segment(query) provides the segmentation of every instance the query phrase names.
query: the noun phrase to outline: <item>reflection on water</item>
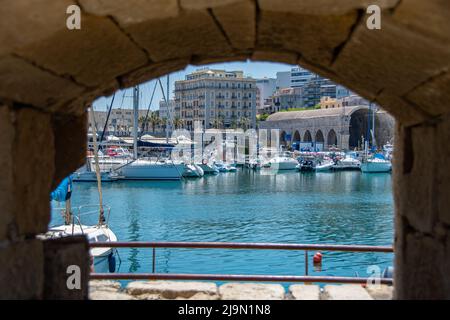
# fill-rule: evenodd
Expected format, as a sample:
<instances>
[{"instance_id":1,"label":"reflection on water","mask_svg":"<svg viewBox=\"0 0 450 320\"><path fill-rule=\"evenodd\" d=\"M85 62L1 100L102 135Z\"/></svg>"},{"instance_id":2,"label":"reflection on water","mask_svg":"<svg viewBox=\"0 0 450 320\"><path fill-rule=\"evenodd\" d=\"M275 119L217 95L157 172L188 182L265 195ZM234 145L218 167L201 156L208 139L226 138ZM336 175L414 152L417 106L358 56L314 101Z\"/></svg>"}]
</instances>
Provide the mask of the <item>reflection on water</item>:
<instances>
[{"instance_id":1,"label":"reflection on water","mask_svg":"<svg viewBox=\"0 0 450 320\"><path fill-rule=\"evenodd\" d=\"M359 172L307 173L288 172L276 175L263 175L257 172L241 170L237 173L229 173L178 182L124 181L104 185L103 197L105 203L112 207L110 225L121 241L185 241L272 242L345 244L391 245L393 240L393 206L390 174L363 174ZM304 252L282 251L156 249L156 272L267 274L303 275L304 270ZM349 253L325 252L320 270L310 266L310 274L317 275L366 276L366 267L375 263L382 268L392 264L392 255L377 253ZM151 272L152 249L120 249L122 261L121 270L132 272ZM74 185L73 206L97 203L98 197L95 184L81 183ZM310 252L310 264L314 252Z\"/></svg>"}]
</instances>

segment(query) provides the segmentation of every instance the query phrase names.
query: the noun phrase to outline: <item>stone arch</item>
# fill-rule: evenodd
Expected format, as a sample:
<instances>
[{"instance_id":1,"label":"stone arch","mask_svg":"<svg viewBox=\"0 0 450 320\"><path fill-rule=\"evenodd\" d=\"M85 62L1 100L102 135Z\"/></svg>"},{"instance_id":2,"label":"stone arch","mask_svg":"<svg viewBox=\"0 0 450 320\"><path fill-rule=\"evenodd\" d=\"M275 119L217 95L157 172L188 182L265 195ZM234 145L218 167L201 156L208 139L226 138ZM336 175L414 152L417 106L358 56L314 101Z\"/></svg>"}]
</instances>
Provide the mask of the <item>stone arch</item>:
<instances>
[{"instance_id":1,"label":"stone arch","mask_svg":"<svg viewBox=\"0 0 450 320\"><path fill-rule=\"evenodd\" d=\"M436 129L447 133L450 122L448 115L449 92L446 88L449 80L448 68L450 39L445 32L446 21L450 19L446 4L429 1L386 1L381 4L385 21L381 32L374 33L365 27L365 20L359 18L358 12L366 9L366 2L348 1L337 7L333 0L320 6L312 2L298 2L279 0L253 1L152 1L137 8L124 1L105 6L100 0L79 0L83 15L81 30L74 32L64 26L66 1L50 1L46 6L35 6L24 1L10 1L2 6L7 13L0 31L2 41L0 63L0 126L4 131L0 141L7 158L1 167L7 174L2 182L0 205L8 222L0 224L0 240L7 244L8 259L22 261L29 256L28 247L42 256L31 236L47 231L49 215L48 195L51 187L83 164L85 155L86 109L96 97L111 94L119 88L127 87L194 65L235 60L275 61L301 65L347 87L369 99L373 99L394 115L398 121L396 142L404 147L397 155L394 172L398 193L396 197L396 214L410 219L399 219L396 230L401 236L396 244L396 298L448 298L450 294L448 283L438 275L448 275L448 249L442 249L441 236L428 229L421 219L435 215L425 188L418 191L417 187L425 174L428 183L436 185L436 201L445 203L450 183L447 178L434 183L441 176L448 176L449 167L434 165L440 158L433 155L447 152L445 136L429 135L431 143L419 135ZM19 277L13 277L12 285L24 289L14 290L19 298L44 298L41 285L25 288L28 277L21 284ZM43 265L28 263L15 274L33 274L35 279L43 279ZM435 262L436 272L425 280L420 266L424 260ZM26 149L20 143L20 138L34 136L33 149ZM444 221L449 221L448 210L437 215ZM26 193L12 192L25 186L31 191ZM0 293L8 292L8 285L1 284ZM421 157L412 158L417 149L422 149ZM29 12L33 12L44 19L30 18ZM32 214L22 204L33 204ZM24 163L22 153L31 155ZM416 196L411 200L409 196L413 191ZM391 39L402 39L397 44ZM396 59L406 55L409 59ZM416 167L426 168L417 172Z\"/></svg>"},{"instance_id":2,"label":"stone arch","mask_svg":"<svg viewBox=\"0 0 450 320\"><path fill-rule=\"evenodd\" d=\"M315 142L323 143L325 142L324 137L322 130L318 129L315 135Z\"/></svg>"},{"instance_id":3,"label":"stone arch","mask_svg":"<svg viewBox=\"0 0 450 320\"><path fill-rule=\"evenodd\" d=\"M332 147L332 146L336 147L338 142L337 135L334 129L330 129L327 135L327 145L328 147Z\"/></svg>"},{"instance_id":4,"label":"stone arch","mask_svg":"<svg viewBox=\"0 0 450 320\"><path fill-rule=\"evenodd\" d=\"M299 131L297 130L296 129L293 135L292 142L301 142L301 136Z\"/></svg>"},{"instance_id":5,"label":"stone arch","mask_svg":"<svg viewBox=\"0 0 450 320\"><path fill-rule=\"evenodd\" d=\"M311 132L308 130L306 130L303 137L303 141L306 142L311 142L313 141L312 138Z\"/></svg>"},{"instance_id":6,"label":"stone arch","mask_svg":"<svg viewBox=\"0 0 450 320\"><path fill-rule=\"evenodd\" d=\"M286 146L288 142L286 139L286 135L287 135L286 131L283 130L280 134L280 145L282 145Z\"/></svg>"}]
</instances>

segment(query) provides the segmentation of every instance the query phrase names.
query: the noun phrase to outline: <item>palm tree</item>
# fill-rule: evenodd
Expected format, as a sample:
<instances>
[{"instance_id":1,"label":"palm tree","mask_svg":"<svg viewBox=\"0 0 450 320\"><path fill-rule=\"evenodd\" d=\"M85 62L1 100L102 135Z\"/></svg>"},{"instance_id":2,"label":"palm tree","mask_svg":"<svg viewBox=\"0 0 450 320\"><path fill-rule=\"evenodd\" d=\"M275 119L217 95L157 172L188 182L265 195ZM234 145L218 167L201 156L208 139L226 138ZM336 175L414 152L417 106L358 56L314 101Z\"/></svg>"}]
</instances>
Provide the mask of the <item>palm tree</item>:
<instances>
[{"instance_id":1,"label":"palm tree","mask_svg":"<svg viewBox=\"0 0 450 320\"><path fill-rule=\"evenodd\" d=\"M176 130L177 129L178 129L182 127L183 126L183 122L178 116L173 120L173 124Z\"/></svg>"},{"instance_id":2,"label":"palm tree","mask_svg":"<svg viewBox=\"0 0 450 320\"><path fill-rule=\"evenodd\" d=\"M155 132L155 128L161 120L156 112L152 112L149 119L148 118L150 124L152 128L152 132L153 134Z\"/></svg>"},{"instance_id":3,"label":"palm tree","mask_svg":"<svg viewBox=\"0 0 450 320\"><path fill-rule=\"evenodd\" d=\"M237 129L238 125L237 117L236 116L232 116L231 125L230 125L232 129Z\"/></svg>"},{"instance_id":4,"label":"palm tree","mask_svg":"<svg viewBox=\"0 0 450 320\"><path fill-rule=\"evenodd\" d=\"M250 125L250 119L247 117L242 117L239 122L241 128L245 129L244 130L248 129L248 128Z\"/></svg>"},{"instance_id":5,"label":"palm tree","mask_svg":"<svg viewBox=\"0 0 450 320\"><path fill-rule=\"evenodd\" d=\"M166 130L167 122L167 118L160 118L159 123L159 124L163 130L164 131Z\"/></svg>"},{"instance_id":6,"label":"palm tree","mask_svg":"<svg viewBox=\"0 0 450 320\"><path fill-rule=\"evenodd\" d=\"M213 121L213 127L216 129L218 129L222 127L223 123L223 121L222 116L217 116Z\"/></svg>"},{"instance_id":7,"label":"palm tree","mask_svg":"<svg viewBox=\"0 0 450 320\"><path fill-rule=\"evenodd\" d=\"M147 130L145 130L146 125L148 128L148 118L147 120L144 116L140 116L142 117L139 117L138 122L139 126L143 132Z\"/></svg>"}]
</instances>

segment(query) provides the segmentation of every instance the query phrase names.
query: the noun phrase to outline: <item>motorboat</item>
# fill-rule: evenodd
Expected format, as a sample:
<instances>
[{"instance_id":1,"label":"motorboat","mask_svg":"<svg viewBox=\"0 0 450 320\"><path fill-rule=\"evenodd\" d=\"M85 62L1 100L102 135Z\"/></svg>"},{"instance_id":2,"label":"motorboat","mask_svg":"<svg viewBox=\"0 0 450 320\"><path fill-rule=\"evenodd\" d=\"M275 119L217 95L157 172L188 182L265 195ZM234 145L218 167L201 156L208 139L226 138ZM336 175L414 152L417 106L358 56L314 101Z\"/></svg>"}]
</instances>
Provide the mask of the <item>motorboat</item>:
<instances>
[{"instance_id":1,"label":"motorboat","mask_svg":"<svg viewBox=\"0 0 450 320\"><path fill-rule=\"evenodd\" d=\"M332 169L334 165L334 162L330 159L326 159L326 160L318 162L315 166L315 171L317 172L321 172L333 170Z\"/></svg>"},{"instance_id":2,"label":"motorboat","mask_svg":"<svg viewBox=\"0 0 450 320\"><path fill-rule=\"evenodd\" d=\"M284 154L278 155L269 160L268 165L269 165L271 169L280 170L295 170L299 163L299 162L286 153L282 153Z\"/></svg>"},{"instance_id":3,"label":"motorboat","mask_svg":"<svg viewBox=\"0 0 450 320\"><path fill-rule=\"evenodd\" d=\"M219 173L219 170L214 166L215 165L210 163L205 159L200 163L196 163L196 165L200 167L203 170L204 174L215 174Z\"/></svg>"},{"instance_id":4,"label":"motorboat","mask_svg":"<svg viewBox=\"0 0 450 320\"><path fill-rule=\"evenodd\" d=\"M340 159L337 160L333 167L334 170L360 170L361 165L361 161L357 159L355 155L353 154L346 154L344 158Z\"/></svg>"},{"instance_id":5,"label":"motorboat","mask_svg":"<svg viewBox=\"0 0 450 320\"><path fill-rule=\"evenodd\" d=\"M375 156L366 160L362 162L361 167L361 171L364 173L381 173L390 172L392 168L391 162L383 157L383 155L375 155Z\"/></svg>"},{"instance_id":6,"label":"motorboat","mask_svg":"<svg viewBox=\"0 0 450 320\"><path fill-rule=\"evenodd\" d=\"M216 168L217 168L219 172L236 172L237 170L237 168L229 164L224 163L220 162L215 162L214 164Z\"/></svg>"},{"instance_id":7,"label":"motorboat","mask_svg":"<svg viewBox=\"0 0 450 320\"><path fill-rule=\"evenodd\" d=\"M204 173L203 169L199 166L195 164L185 164L184 170L182 174L183 177L191 177L196 178L201 177L205 174Z\"/></svg>"}]
</instances>

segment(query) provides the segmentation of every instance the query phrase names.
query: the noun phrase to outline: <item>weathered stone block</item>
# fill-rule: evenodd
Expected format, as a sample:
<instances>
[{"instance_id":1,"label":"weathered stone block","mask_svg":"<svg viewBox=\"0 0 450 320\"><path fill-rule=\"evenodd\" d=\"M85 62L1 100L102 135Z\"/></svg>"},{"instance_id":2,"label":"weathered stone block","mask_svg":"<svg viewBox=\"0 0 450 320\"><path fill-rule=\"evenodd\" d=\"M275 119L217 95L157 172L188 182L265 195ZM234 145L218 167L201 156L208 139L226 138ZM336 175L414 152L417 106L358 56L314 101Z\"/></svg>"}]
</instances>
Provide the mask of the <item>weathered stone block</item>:
<instances>
[{"instance_id":1,"label":"weathered stone block","mask_svg":"<svg viewBox=\"0 0 450 320\"><path fill-rule=\"evenodd\" d=\"M97 290L100 291L110 291L117 292L121 289L121 285L120 282L107 280L92 280L88 282L89 287L89 291L92 292Z\"/></svg>"},{"instance_id":2,"label":"weathered stone block","mask_svg":"<svg viewBox=\"0 0 450 320\"><path fill-rule=\"evenodd\" d=\"M255 2L250 0L246 0L242 1L239 1L226 6L215 7L212 11L215 16L224 30L233 48L240 49L246 49L253 48L255 44L256 16L256 11Z\"/></svg>"},{"instance_id":3,"label":"weathered stone block","mask_svg":"<svg viewBox=\"0 0 450 320\"><path fill-rule=\"evenodd\" d=\"M13 200L14 198L11 189L13 185L13 164L12 153L15 134L15 129L13 125L13 118L8 106L0 106L0 145L3 151L0 160L0 177L1 175L0 184L0 240L11 239L11 238L15 232L14 217Z\"/></svg>"},{"instance_id":4,"label":"weathered stone block","mask_svg":"<svg viewBox=\"0 0 450 320\"><path fill-rule=\"evenodd\" d=\"M407 94L405 98L411 101L418 105L429 113L433 115L438 115L450 112L450 72L446 72L436 77L432 78L428 81L424 83Z\"/></svg>"},{"instance_id":5,"label":"weathered stone block","mask_svg":"<svg viewBox=\"0 0 450 320\"><path fill-rule=\"evenodd\" d=\"M304 0L300 1L296 0L284 0L281 5L280 0L258 0L260 8L264 10L283 12L293 12L305 14L324 15L343 14L361 9L364 10L370 5L374 4L380 6L380 8L393 8L398 2L398 0L341 0L337 1L329 0Z\"/></svg>"},{"instance_id":6,"label":"weathered stone block","mask_svg":"<svg viewBox=\"0 0 450 320\"><path fill-rule=\"evenodd\" d=\"M448 2L445 0L430 1L414 0L402 0L397 7L393 15L395 20L405 25L407 29L413 30L415 32L419 32L427 36L429 36L439 41L444 41L448 43L450 42L450 27L448 23L450 19L450 8Z\"/></svg>"},{"instance_id":7,"label":"weathered stone block","mask_svg":"<svg viewBox=\"0 0 450 320\"><path fill-rule=\"evenodd\" d=\"M247 1L245 0L180 0L180 4L183 9L196 10L200 10L210 8L215 8L223 6L232 5L238 5L241 3Z\"/></svg>"},{"instance_id":8,"label":"weathered stone block","mask_svg":"<svg viewBox=\"0 0 450 320\"><path fill-rule=\"evenodd\" d=\"M280 300L284 299L285 295L285 290L281 285L277 284L270 284L248 283L227 283L220 286L219 289L219 293L222 300Z\"/></svg>"},{"instance_id":9,"label":"weathered stone block","mask_svg":"<svg viewBox=\"0 0 450 320\"><path fill-rule=\"evenodd\" d=\"M267 50L262 50L256 49L253 53L252 57L250 58L254 61L276 61L285 63L290 64L296 64L298 60L298 54L292 53L279 52Z\"/></svg>"},{"instance_id":10,"label":"weathered stone block","mask_svg":"<svg viewBox=\"0 0 450 320\"><path fill-rule=\"evenodd\" d=\"M332 69L344 79L356 83L370 92L379 92L383 89L393 93L397 96L401 96L419 84L438 74L447 67L450 59L450 47L445 44L407 29L397 23L387 14L383 14L382 30L371 30L367 28L365 20L361 21L352 34L351 38L347 41L334 62Z\"/></svg>"},{"instance_id":11,"label":"weathered stone block","mask_svg":"<svg viewBox=\"0 0 450 320\"><path fill-rule=\"evenodd\" d=\"M393 298L393 294L394 286L382 285L377 286L376 285L372 286L367 286L366 289L369 294L373 299L378 300L392 300Z\"/></svg>"},{"instance_id":12,"label":"weathered stone block","mask_svg":"<svg viewBox=\"0 0 450 320\"><path fill-rule=\"evenodd\" d=\"M353 24L355 23L357 16L355 12L344 15L329 15L319 16L299 14L288 12L283 13L263 10L259 13L259 18L257 40L256 46L263 48L278 48L279 51L289 51L298 53L305 57L308 61L323 65L329 65L333 58L335 48L341 45L347 38Z\"/></svg>"},{"instance_id":13,"label":"weathered stone block","mask_svg":"<svg viewBox=\"0 0 450 320\"><path fill-rule=\"evenodd\" d=\"M423 125L421 126L415 126L409 129L400 130L400 135L397 135L396 142L396 150L394 166L394 187L393 189L397 215L401 215L402 228L412 228L427 233L431 233L437 220L437 211L434 206L437 187L435 183L435 176L434 163L428 159L428 155L437 153L436 145L432 143L436 138L436 128L432 125Z\"/></svg>"},{"instance_id":14,"label":"weathered stone block","mask_svg":"<svg viewBox=\"0 0 450 320\"><path fill-rule=\"evenodd\" d=\"M91 14L105 16L112 16L123 26L156 19L162 19L170 17L174 17L178 15L179 11L177 0L129 0L125 1L121 0L78 0L84 12Z\"/></svg>"},{"instance_id":15,"label":"weathered stone block","mask_svg":"<svg viewBox=\"0 0 450 320\"><path fill-rule=\"evenodd\" d=\"M66 12L67 7L76 2L71 0L60 0L56 1L40 0L29 1L27 0L17 0L6 3L2 3L2 18L0 21L0 55L11 52L24 46L41 41L51 36L55 33L66 28L65 22L68 16Z\"/></svg>"},{"instance_id":16,"label":"weathered stone block","mask_svg":"<svg viewBox=\"0 0 450 320\"><path fill-rule=\"evenodd\" d=\"M428 115L421 110L410 104L402 98L396 96L395 94L382 91L376 98L376 102L384 109L394 116L398 122L405 126L409 126L417 124L427 120Z\"/></svg>"},{"instance_id":17,"label":"weathered stone block","mask_svg":"<svg viewBox=\"0 0 450 320\"><path fill-rule=\"evenodd\" d=\"M89 294L89 299L92 300L137 300L136 298L128 294L121 292L115 292L98 290Z\"/></svg>"},{"instance_id":18,"label":"weathered stone block","mask_svg":"<svg viewBox=\"0 0 450 320\"><path fill-rule=\"evenodd\" d=\"M180 70L184 69L189 63L189 58L185 58L183 59L178 59L150 64L146 66L133 71L131 73L123 75L120 79L122 85L127 87L139 84L150 80L155 79Z\"/></svg>"},{"instance_id":19,"label":"weathered stone block","mask_svg":"<svg viewBox=\"0 0 450 320\"><path fill-rule=\"evenodd\" d=\"M327 300L373 300L373 299L364 288L360 285L326 285L324 288L324 299Z\"/></svg>"},{"instance_id":20,"label":"weathered stone block","mask_svg":"<svg viewBox=\"0 0 450 320\"><path fill-rule=\"evenodd\" d=\"M395 267L395 299L450 299L450 280L448 276L448 271L450 267L450 242L447 228L447 240L436 239L410 229L408 230L403 230L403 236L399 238L396 246Z\"/></svg>"},{"instance_id":21,"label":"weathered stone block","mask_svg":"<svg viewBox=\"0 0 450 320\"><path fill-rule=\"evenodd\" d=\"M210 14L206 11L194 11L189 10L182 11L178 17L156 20L152 20L129 26L125 28L141 47L145 48L148 52L152 60L158 61L183 58L187 58L193 55L201 55L206 53L212 56L223 55L231 52L231 49L226 39Z\"/></svg>"},{"instance_id":22,"label":"weathered stone block","mask_svg":"<svg viewBox=\"0 0 450 320\"><path fill-rule=\"evenodd\" d=\"M0 58L0 97L10 99L16 102L32 105L44 109L58 102L69 101L84 91L83 87L78 85L71 81L62 77L59 77L47 71L35 66L28 62L20 58L13 56L5 56Z\"/></svg>"},{"instance_id":23,"label":"weathered stone block","mask_svg":"<svg viewBox=\"0 0 450 320\"><path fill-rule=\"evenodd\" d=\"M55 188L61 181L64 178L79 168L84 164L86 155L86 138L88 122L87 121L87 113L80 117L67 116L65 117L59 116L52 116L52 123L54 139L55 155L55 170L52 187Z\"/></svg>"},{"instance_id":24,"label":"weathered stone block","mask_svg":"<svg viewBox=\"0 0 450 320\"><path fill-rule=\"evenodd\" d=\"M91 87L102 85L105 81L109 82L121 74L137 68L146 64L148 60L145 51L137 46L117 26L111 19L82 15L81 20L81 30L75 30L63 29L51 37L29 46L20 49L19 54L41 66L59 75L68 75L83 85Z\"/></svg>"},{"instance_id":25,"label":"weathered stone block","mask_svg":"<svg viewBox=\"0 0 450 320\"><path fill-rule=\"evenodd\" d=\"M44 255L45 259L44 268L45 277L44 294L44 299L87 299L89 290L88 281L90 265L89 250L88 242L85 236L74 236L65 238L44 240ZM80 285L79 289L69 289L68 282L72 283L69 278L75 273L68 273L68 266L79 266L79 281Z\"/></svg>"},{"instance_id":26,"label":"weathered stone block","mask_svg":"<svg viewBox=\"0 0 450 320\"><path fill-rule=\"evenodd\" d=\"M188 299L198 294L201 294L210 298L213 298L217 296L217 287L215 283L197 282L169 281L147 281L149 282L136 281L128 284L126 290L127 293L133 296L154 299L160 298L165 299Z\"/></svg>"},{"instance_id":27,"label":"weathered stone block","mask_svg":"<svg viewBox=\"0 0 450 320\"><path fill-rule=\"evenodd\" d=\"M450 170L448 170L448 159L450 159L450 149L447 145L447 142L450 141L450 115L446 113L441 119L437 126L436 139L440 139L437 143L437 148L438 156L434 158L437 159L436 167L437 171L435 185L436 183L435 194L437 200L438 220L450 227Z\"/></svg>"},{"instance_id":28,"label":"weathered stone block","mask_svg":"<svg viewBox=\"0 0 450 320\"><path fill-rule=\"evenodd\" d=\"M12 243L7 241L0 249L0 299L43 299L44 274L44 261L42 243L37 240L28 240Z\"/></svg>"},{"instance_id":29,"label":"weathered stone block","mask_svg":"<svg viewBox=\"0 0 450 320\"><path fill-rule=\"evenodd\" d=\"M289 291L288 293L289 297L295 300L319 300L320 298L320 289L318 285L292 285L289 287Z\"/></svg>"},{"instance_id":30,"label":"weathered stone block","mask_svg":"<svg viewBox=\"0 0 450 320\"><path fill-rule=\"evenodd\" d=\"M15 127L15 135L14 146L12 156L14 160L14 166L13 170L14 180L14 185L6 192L12 192L14 197L13 203L14 209L14 214L19 234L22 235L33 235L46 231L50 218L50 195L55 165L54 161L55 157L54 140L51 123L51 115L32 109L24 108L14 111L15 117L14 125ZM32 154L32 160L29 158Z\"/></svg>"}]
</instances>

